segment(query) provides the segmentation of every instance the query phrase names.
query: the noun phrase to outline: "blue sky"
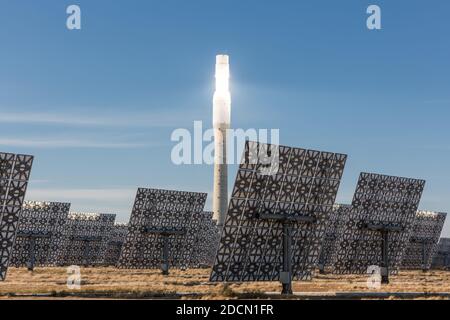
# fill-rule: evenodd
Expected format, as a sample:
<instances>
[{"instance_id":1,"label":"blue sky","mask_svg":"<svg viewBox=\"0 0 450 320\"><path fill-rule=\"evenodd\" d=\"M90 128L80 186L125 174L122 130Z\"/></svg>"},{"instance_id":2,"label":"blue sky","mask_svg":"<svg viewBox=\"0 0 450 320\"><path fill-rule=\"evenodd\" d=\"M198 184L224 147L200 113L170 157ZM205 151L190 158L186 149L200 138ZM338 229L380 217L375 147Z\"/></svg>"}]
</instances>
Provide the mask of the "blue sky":
<instances>
[{"instance_id":1,"label":"blue sky","mask_svg":"<svg viewBox=\"0 0 450 320\"><path fill-rule=\"evenodd\" d=\"M137 186L212 192L212 167L204 165L176 167L170 160L172 130L179 128L192 129L194 120L202 120L207 127L211 124L215 54L226 53L231 56L232 88L232 119L234 128L280 128L281 144L346 153L350 156L337 200L350 203L359 172L365 171L427 179L427 184L421 204L422 209L445 211L450 210L450 127L450 25L448 19L450 1L258 1L254 0L126 1L0 0L0 150L36 155L27 199L33 200L71 201L74 210L118 213L120 221L128 220ZM79 4L82 11L82 31L66 30L66 7L71 4ZM377 3L382 9L382 31L369 31L366 27L366 7ZM230 172L230 185L234 179L236 167ZM450 223L446 224L445 234L450 237Z\"/></svg>"}]
</instances>

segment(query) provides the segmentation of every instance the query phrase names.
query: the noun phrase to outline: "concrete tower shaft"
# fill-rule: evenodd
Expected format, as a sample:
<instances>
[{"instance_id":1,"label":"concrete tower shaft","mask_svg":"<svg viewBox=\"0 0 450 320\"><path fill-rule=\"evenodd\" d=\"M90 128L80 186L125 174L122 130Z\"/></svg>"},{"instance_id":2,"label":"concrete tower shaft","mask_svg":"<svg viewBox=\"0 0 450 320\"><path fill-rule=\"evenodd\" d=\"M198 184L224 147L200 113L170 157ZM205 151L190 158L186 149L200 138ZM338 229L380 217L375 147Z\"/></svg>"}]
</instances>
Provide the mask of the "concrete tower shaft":
<instances>
[{"instance_id":1,"label":"concrete tower shaft","mask_svg":"<svg viewBox=\"0 0 450 320\"><path fill-rule=\"evenodd\" d=\"M229 57L226 55L218 55L216 58L216 89L213 100L213 121L215 136L214 186L213 207L214 217L217 221L219 227L222 228L226 217L228 204L228 177L227 154L227 130L230 129L231 115L231 96L229 88L229 80L230 76L229 65Z\"/></svg>"}]
</instances>

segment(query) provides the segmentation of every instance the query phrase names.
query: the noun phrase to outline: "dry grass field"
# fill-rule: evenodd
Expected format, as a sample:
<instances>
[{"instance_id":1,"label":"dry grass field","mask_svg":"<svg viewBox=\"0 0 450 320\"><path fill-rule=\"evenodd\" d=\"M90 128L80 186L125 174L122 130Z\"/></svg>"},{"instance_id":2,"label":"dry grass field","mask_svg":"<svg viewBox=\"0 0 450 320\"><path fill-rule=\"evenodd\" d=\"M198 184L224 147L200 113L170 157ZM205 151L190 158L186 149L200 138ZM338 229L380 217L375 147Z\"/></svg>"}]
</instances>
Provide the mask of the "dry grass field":
<instances>
[{"instance_id":1,"label":"dry grass field","mask_svg":"<svg viewBox=\"0 0 450 320\"><path fill-rule=\"evenodd\" d=\"M112 268L85 268L81 270L82 281L80 290L69 290L66 284L67 280L66 268L38 268L32 273L24 269L9 268L6 282L0 282L0 298L42 297L47 298L127 298L200 299L278 298L278 294L272 295L267 292L280 292L280 284L276 282L223 284L208 282L209 269L202 269L184 271L172 270L170 276L163 277L158 270L123 270ZM312 282L294 282L294 292L304 293L300 296L290 298L310 298L321 293L327 296L337 292L351 294L382 292L397 293L428 293L428 295L420 296L414 298L441 299L447 298L435 293L450 293L450 272L440 271L432 271L425 273L418 271L405 271L396 276L391 276L391 284L384 286L378 290L368 289L366 276L357 276L317 275ZM389 295L383 299L400 298L395 295Z\"/></svg>"}]
</instances>

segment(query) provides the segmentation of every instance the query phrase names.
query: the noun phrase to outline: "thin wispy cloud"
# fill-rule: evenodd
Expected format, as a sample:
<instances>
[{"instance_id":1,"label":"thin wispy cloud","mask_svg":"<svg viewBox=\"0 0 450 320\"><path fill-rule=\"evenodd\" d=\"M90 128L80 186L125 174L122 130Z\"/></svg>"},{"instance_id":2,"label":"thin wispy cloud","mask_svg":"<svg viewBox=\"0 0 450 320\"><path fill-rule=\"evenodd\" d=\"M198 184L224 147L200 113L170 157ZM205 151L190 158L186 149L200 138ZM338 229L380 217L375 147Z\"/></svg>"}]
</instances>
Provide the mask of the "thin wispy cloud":
<instances>
[{"instance_id":1,"label":"thin wispy cloud","mask_svg":"<svg viewBox=\"0 0 450 320\"><path fill-rule=\"evenodd\" d=\"M73 125L103 125L108 122L102 119L77 117L73 115L69 115L42 113L0 113L0 122L5 123L9 123L38 124L50 124Z\"/></svg>"},{"instance_id":2,"label":"thin wispy cloud","mask_svg":"<svg viewBox=\"0 0 450 320\"><path fill-rule=\"evenodd\" d=\"M450 151L450 146L446 145L425 144L424 144L421 145L413 147L415 148L413 149L418 149L431 151L438 152L446 152Z\"/></svg>"},{"instance_id":3,"label":"thin wispy cloud","mask_svg":"<svg viewBox=\"0 0 450 320\"><path fill-rule=\"evenodd\" d=\"M30 185L31 183L36 184L45 184L50 182L50 180L42 179L30 179L29 181Z\"/></svg>"},{"instance_id":4,"label":"thin wispy cloud","mask_svg":"<svg viewBox=\"0 0 450 320\"><path fill-rule=\"evenodd\" d=\"M432 99L424 101L425 104L443 104L450 105L450 98L445 99L445 98L443 99Z\"/></svg>"},{"instance_id":5,"label":"thin wispy cloud","mask_svg":"<svg viewBox=\"0 0 450 320\"><path fill-rule=\"evenodd\" d=\"M150 144L140 143L116 142L108 142L87 140L73 139L32 139L22 138L18 139L12 138L0 138L0 146L17 147L42 148L86 148L109 149L115 149L138 148L147 147L151 146Z\"/></svg>"},{"instance_id":6,"label":"thin wispy cloud","mask_svg":"<svg viewBox=\"0 0 450 320\"><path fill-rule=\"evenodd\" d=\"M12 113L4 112L0 112L0 123L9 124L51 125L68 126L99 127L128 127L132 126L153 127L168 127L180 125L187 118L191 117L186 109L174 109L168 108L167 111L160 111L149 114L122 114L118 113L113 115L91 115L81 116L69 113L50 113L44 112L40 113L32 112Z\"/></svg>"}]
</instances>

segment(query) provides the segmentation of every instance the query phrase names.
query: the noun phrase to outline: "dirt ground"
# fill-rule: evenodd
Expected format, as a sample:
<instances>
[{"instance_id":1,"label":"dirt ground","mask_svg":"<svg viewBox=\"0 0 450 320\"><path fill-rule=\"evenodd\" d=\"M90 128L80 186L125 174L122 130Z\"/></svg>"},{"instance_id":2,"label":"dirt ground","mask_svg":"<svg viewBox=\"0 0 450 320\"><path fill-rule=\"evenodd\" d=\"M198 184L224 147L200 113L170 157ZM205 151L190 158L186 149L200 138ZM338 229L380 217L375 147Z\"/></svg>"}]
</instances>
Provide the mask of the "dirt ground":
<instances>
[{"instance_id":1,"label":"dirt ground","mask_svg":"<svg viewBox=\"0 0 450 320\"><path fill-rule=\"evenodd\" d=\"M162 276L159 270L126 270L111 268L81 268L81 289L68 289L67 284L68 273L66 268L37 268L33 273L23 269L9 268L6 282L0 282L0 298L22 298L27 297L40 298L137 298L204 299L273 298L277 296L281 289L281 285L276 282L259 282L226 284L220 283L208 283L209 269L199 269L186 271L172 270L170 275L166 277ZM379 292L402 293L429 293L428 299L448 299L435 293L446 293L450 297L450 271L432 271L425 273L421 271L404 271L396 276L391 276L391 283L383 286L379 289L369 289L367 283L367 276L316 275L312 282L294 282L293 291L303 293L304 297L309 295L341 293L364 294ZM384 298L396 298L394 295ZM267 294L274 291L275 295Z\"/></svg>"}]
</instances>

